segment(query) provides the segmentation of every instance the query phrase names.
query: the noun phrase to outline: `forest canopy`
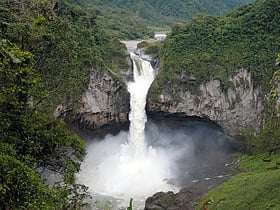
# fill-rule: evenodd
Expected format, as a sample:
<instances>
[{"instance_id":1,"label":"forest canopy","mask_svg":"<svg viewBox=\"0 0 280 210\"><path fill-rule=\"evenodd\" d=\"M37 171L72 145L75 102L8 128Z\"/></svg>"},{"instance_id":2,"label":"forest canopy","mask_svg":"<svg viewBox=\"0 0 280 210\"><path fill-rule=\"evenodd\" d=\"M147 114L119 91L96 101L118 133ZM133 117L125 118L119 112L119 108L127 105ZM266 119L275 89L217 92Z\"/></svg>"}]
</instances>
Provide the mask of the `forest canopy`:
<instances>
[{"instance_id":1,"label":"forest canopy","mask_svg":"<svg viewBox=\"0 0 280 210\"><path fill-rule=\"evenodd\" d=\"M182 89L187 88L194 90L196 86L202 82L212 79L219 79L222 83L225 89L230 85L229 80L229 76L235 74L236 69L241 68L247 69L252 73L254 84L261 84L265 91L269 91L268 85L276 69L275 60L280 48L280 31L279 27L280 17L280 2L276 0L258 0L253 4L249 4L234 10L226 16L217 17L205 14L201 14L195 17L187 25L179 24L174 24L172 31L165 42L160 53L161 59L161 68L155 83L154 93L158 92L162 85L167 83L171 85L176 83L177 76L182 74L193 75L197 81L191 81L187 87L180 86Z\"/></svg>"},{"instance_id":2,"label":"forest canopy","mask_svg":"<svg viewBox=\"0 0 280 210\"><path fill-rule=\"evenodd\" d=\"M136 16L142 19L147 25L152 26L170 27L173 23L178 22L186 22L192 19L192 17L200 13L205 13L213 15L225 15L228 11L241 5L245 3L251 3L253 0L195 0L197 1L189 0L171 0L173 1L165 0L139 0L135 1L117 0L89 0L97 4L120 8L124 11L130 12L132 17Z\"/></svg>"}]
</instances>

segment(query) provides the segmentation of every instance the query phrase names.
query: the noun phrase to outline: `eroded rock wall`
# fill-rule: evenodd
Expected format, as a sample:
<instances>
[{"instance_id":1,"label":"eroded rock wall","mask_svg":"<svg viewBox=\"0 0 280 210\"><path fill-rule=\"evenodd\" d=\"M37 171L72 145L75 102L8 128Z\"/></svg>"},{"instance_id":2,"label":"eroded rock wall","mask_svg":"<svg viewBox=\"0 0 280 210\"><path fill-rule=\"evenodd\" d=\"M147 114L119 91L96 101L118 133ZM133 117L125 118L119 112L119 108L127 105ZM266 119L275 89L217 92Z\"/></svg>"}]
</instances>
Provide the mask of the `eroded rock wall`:
<instances>
[{"instance_id":1,"label":"eroded rock wall","mask_svg":"<svg viewBox=\"0 0 280 210\"><path fill-rule=\"evenodd\" d=\"M82 102L77 114L74 114L69 110L65 107L61 105L58 106L54 113L55 117L62 118L68 122L68 124L71 124L70 128L78 133L80 133L76 130L95 130L102 127L107 126L112 126L112 127L127 123L128 122L129 106L129 99L130 97L125 83L118 78L114 78L112 75L107 72L100 73L100 71L92 70L90 74L90 78L87 90L82 94Z\"/></svg>"},{"instance_id":2,"label":"eroded rock wall","mask_svg":"<svg viewBox=\"0 0 280 210\"><path fill-rule=\"evenodd\" d=\"M91 129L99 128L105 125L109 125L117 123L124 123L128 121L129 105L129 93L127 92L127 88L125 84L117 79L113 78L109 73L97 74L93 71L90 75L90 80L87 91L83 94L82 99L82 103L81 108L79 112L80 118L80 124L83 124L86 128Z\"/></svg>"},{"instance_id":3,"label":"eroded rock wall","mask_svg":"<svg viewBox=\"0 0 280 210\"><path fill-rule=\"evenodd\" d=\"M260 87L254 87L252 80L251 73L246 69L241 68L241 69L236 70L236 74L230 78L230 86L225 90L223 90L221 82L218 80L213 80L203 83L198 86L197 91L192 92L179 87L180 80L176 86L175 84L173 89L171 84L162 90L158 99L156 100L149 97L147 107L148 113L151 115L155 115L164 113L167 114L172 114L179 113L184 116L198 117L213 121L223 128L226 133L231 136L234 137L241 135L244 130L249 129L253 129L257 131L261 127L263 106L262 103L263 94ZM181 78L196 79L189 76L183 75L183 77Z\"/></svg>"}]
</instances>

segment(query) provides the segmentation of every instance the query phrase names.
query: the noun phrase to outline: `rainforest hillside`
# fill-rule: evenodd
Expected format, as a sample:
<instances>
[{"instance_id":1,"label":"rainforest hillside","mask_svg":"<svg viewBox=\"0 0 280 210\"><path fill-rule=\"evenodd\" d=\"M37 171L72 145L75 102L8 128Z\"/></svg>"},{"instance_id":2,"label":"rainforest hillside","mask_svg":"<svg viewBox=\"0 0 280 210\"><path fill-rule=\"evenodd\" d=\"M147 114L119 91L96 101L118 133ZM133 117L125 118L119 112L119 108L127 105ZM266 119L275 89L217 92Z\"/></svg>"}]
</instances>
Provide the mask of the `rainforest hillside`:
<instances>
[{"instance_id":1,"label":"rainforest hillside","mask_svg":"<svg viewBox=\"0 0 280 210\"><path fill-rule=\"evenodd\" d=\"M151 36L151 30L143 24L146 20L157 25L173 23L174 20L187 22L193 14L200 12L210 12L216 15L238 5L242 1L212 1L204 5L202 0L189 2L195 13L188 13L181 1L174 1L172 9L162 7L170 4L163 1L137 1L140 6L136 12L134 4L128 5L132 1L121 2L97 1L87 0L83 1L67 0L0 0L0 112L0 209L80 209L83 205L83 199L87 197L86 187L75 184L75 173L80 170L80 164L85 155L84 143L67 129L64 123L52 117L53 111L58 104L62 104L71 110L78 110L82 94L88 86L90 72L101 74L105 72L122 81L118 75L119 71L128 67L126 61L126 49L119 39L136 39ZM279 0L257 0L254 4L245 6L235 10L225 17L202 15L197 16L186 25L175 24L172 32L160 50L156 47L154 53L159 53L162 61L159 73L153 88L153 98L157 99L162 87L167 88L177 82L177 74L193 74L197 79L191 83L183 84L177 88L193 88L199 82L205 81L212 77L220 79L226 88L230 84L227 79L237 67L248 68L253 72L255 84L262 84L265 89L269 89L267 85L275 69L275 59L279 49ZM257 143L265 141L268 135L275 140L271 148L278 148L279 122L271 117L268 125L264 130ZM50 172L58 175L60 182L53 186L46 185L43 180ZM143 7L148 8L143 15L136 13ZM122 9L115 7L117 3ZM274 112L267 116L275 116ZM163 14L155 13L160 10Z\"/></svg>"},{"instance_id":2,"label":"rainforest hillside","mask_svg":"<svg viewBox=\"0 0 280 210\"><path fill-rule=\"evenodd\" d=\"M120 44L117 38L119 36L104 28L99 19L99 9L90 7L86 3L80 4L66 0L54 1L40 1L30 0L22 2L20 1L9 1L1 0L1 37L10 41L20 47L20 49L31 52L34 56L34 63L33 67L41 77L43 85L49 93L49 99L43 101L38 108L42 107L51 111L59 104L66 104L74 108L79 102L82 93L88 84L90 70L113 72L126 67L125 54L125 49L124 45ZM139 28L139 32L132 23L128 23L133 29L129 29L125 37L135 38L142 37L145 30ZM133 35L129 33L133 30Z\"/></svg>"},{"instance_id":3,"label":"rainforest hillside","mask_svg":"<svg viewBox=\"0 0 280 210\"><path fill-rule=\"evenodd\" d=\"M269 82L276 68L275 60L280 49L280 31L279 27L280 19L280 2L277 0L258 0L251 4L246 5L234 10L225 16L216 17L211 15L201 14L195 17L187 25L178 24L174 25L170 34L164 44L160 53L161 61L161 67L153 88L154 97L156 98L162 87L167 88L166 83L170 86L175 85L178 79L178 75L186 74L192 75L197 79L181 84L180 89L190 88L194 89L199 83L206 81L212 78L221 80L225 88L230 85L228 78L233 74L237 68L245 68L250 70L253 75L254 84L261 84L267 91Z\"/></svg>"},{"instance_id":4,"label":"rainforest hillside","mask_svg":"<svg viewBox=\"0 0 280 210\"><path fill-rule=\"evenodd\" d=\"M134 15L139 17L145 20L146 24L152 25L163 26L169 26L176 22L185 22L190 19L195 15L199 13L205 13L215 15L223 15L230 10L239 6L243 4L252 2L252 0L196 0L198 1L190 0L175 0L171 1L165 0L159 0L155 1L151 0L133 0L129 1L119 0L90 0L96 4L105 5L109 5L113 7L117 7L130 12Z\"/></svg>"},{"instance_id":5,"label":"rainforest hillside","mask_svg":"<svg viewBox=\"0 0 280 210\"><path fill-rule=\"evenodd\" d=\"M174 25L171 33L162 46L153 45L154 53L156 50L160 54L161 62L159 71L157 77L150 90L150 101L156 103L160 98L161 93L165 90L173 89L184 92L188 90L195 94L198 90L198 85L212 79L217 79L221 81L224 90L232 86L229 77L235 74L237 69L248 69L252 74L254 86L261 86L263 91L263 95L267 95L271 89L271 80L275 71L280 67L275 66L275 61L280 50L280 31L279 27L280 19L280 2L277 0L258 0L253 3L234 10L224 17L216 17L208 15L198 15L185 25L178 24ZM275 108L275 103L266 99L265 103L266 123L258 140L253 135L242 143L252 145L248 147L258 151L277 150L280 144L279 137L279 118L276 117L278 112ZM172 95L174 101L181 101L176 95ZM270 138L266 138L269 132Z\"/></svg>"},{"instance_id":6,"label":"rainforest hillside","mask_svg":"<svg viewBox=\"0 0 280 210\"><path fill-rule=\"evenodd\" d=\"M248 69L252 74L254 87L261 87L263 92L262 101L264 105L264 117L261 129L257 132L248 129L243 131L241 141L244 146L243 154L235 154L236 163L229 171L234 174L228 181L207 193L201 201L191 203L192 208L198 209L260 209L279 209L280 204L278 197L280 191L279 168L280 158L279 154L280 148L280 119L279 115L280 107L279 100L280 68L279 64L280 58L280 32L279 28L280 22L280 0L256 0L253 4L246 5L234 10L224 17L217 17L203 14L195 17L187 24L177 24L173 26L172 31L163 44L153 44L146 50L155 56L159 55L161 62L157 77L150 90L150 102L159 104L165 98L160 96L171 92L168 99L173 103L182 100L178 97L178 93L184 93L188 96L190 90L194 95L199 94L198 86L216 78L221 81L225 94L228 87L234 88L228 78L235 74L237 69ZM176 199L168 199L170 209L178 204ZM245 79L241 87L247 86ZM242 124L240 118L238 123Z\"/></svg>"}]
</instances>

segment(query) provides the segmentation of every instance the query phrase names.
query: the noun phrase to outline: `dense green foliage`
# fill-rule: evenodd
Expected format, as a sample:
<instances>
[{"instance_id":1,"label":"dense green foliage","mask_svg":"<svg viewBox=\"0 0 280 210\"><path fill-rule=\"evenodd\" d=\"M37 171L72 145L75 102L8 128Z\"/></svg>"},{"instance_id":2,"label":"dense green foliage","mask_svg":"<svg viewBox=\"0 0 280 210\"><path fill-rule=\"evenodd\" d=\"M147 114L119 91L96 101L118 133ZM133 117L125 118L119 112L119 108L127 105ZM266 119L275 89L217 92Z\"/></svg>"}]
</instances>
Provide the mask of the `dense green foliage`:
<instances>
[{"instance_id":1,"label":"dense green foliage","mask_svg":"<svg viewBox=\"0 0 280 210\"><path fill-rule=\"evenodd\" d=\"M126 39L133 40L147 38L153 36L153 32L151 28L147 27L145 21L136 15L128 11L124 10L105 4L99 2L93 3L95 1L88 0L89 10L93 11L97 14L96 20L97 24L105 29L107 34L111 37L122 39Z\"/></svg>"},{"instance_id":2,"label":"dense green foliage","mask_svg":"<svg viewBox=\"0 0 280 210\"><path fill-rule=\"evenodd\" d=\"M229 180L208 193L202 200L198 208L201 209L203 205L207 204L207 209L253 209L257 210L270 209L275 210L279 209L280 203L278 197L280 193L280 181L279 177L280 169L280 121L279 114L280 108L278 99L280 95L279 90L280 80L279 74L280 70L277 70L274 75L271 81L271 91L265 107L266 117L265 123L261 129L260 133L256 136L251 133L246 133L245 136L244 142L250 153L254 153L254 156L250 156L242 154L237 154L236 157L238 164L231 168L239 173ZM275 64L279 66L280 57L279 53Z\"/></svg>"},{"instance_id":3,"label":"dense green foliage","mask_svg":"<svg viewBox=\"0 0 280 210\"><path fill-rule=\"evenodd\" d=\"M233 8L239 6L243 3L248 3L253 1L251 0L195 0L197 1L189 0L175 0L171 1L167 0L156 0L158 1L150 0L134 0L130 1L120 0L102 0L104 1L96 0L90 0L103 5L109 5L120 8L124 10L130 11L134 16L140 17L146 21L146 23L153 26L154 25L170 26L175 22L184 22L191 19L195 15L199 13L206 13L214 15L221 15Z\"/></svg>"},{"instance_id":4,"label":"dense green foliage","mask_svg":"<svg viewBox=\"0 0 280 210\"><path fill-rule=\"evenodd\" d=\"M34 56L30 52L22 49L29 49L34 50L32 41L34 37L27 33L33 33L25 28L31 26L29 21L33 14L26 11L30 16L26 15L20 20L24 22L13 23L1 22L1 26L5 31L2 35L7 37L12 30L23 34L9 38L16 42L23 48L21 49L16 45L5 39L0 40L0 140L0 172L1 176L0 181L0 209L51 209L64 208L77 209L78 206L82 206L83 198L87 195L85 192L85 187L75 184L75 173L79 171L81 162L85 154L85 148L83 143L78 137L71 134L63 122L47 117L35 112L41 101L45 100L48 95L48 91L44 88L43 81L40 73L34 64ZM44 184L38 172L46 170L50 171L61 177L57 180L62 183L51 187ZM45 1L26 1L25 3L36 7L45 6ZM25 13L24 7L15 7L23 3L15 0L13 10L20 9L20 13ZM43 17L40 16L34 21L38 24L47 20ZM6 15L4 20L8 20L19 17L11 15Z\"/></svg>"},{"instance_id":5,"label":"dense green foliage","mask_svg":"<svg viewBox=\"0 0 280 210\"><path fill-rule=\"evenodd\" d=\"M276 68L275 63L275 58L280 48L280 30L279 26L280 20L280 2L277 0L257 0L253 4L247 5L233 11L225 17L217 17L201 14L192 19L189 24L185 25L177 24L173 26L172 32L168 37L161 53L161 68L153 87L153 99L157 97L164 83L166 89L166 84L171 87L177 84L179 89L192 89L201 82L210 80L211 78L220 80L226 89L230 85L229 76L234 74L237 68L245 68L250 70L253 76L253 80L255 84L261 84L265 90L269 90L268 85ZM190 81L183 81L178 86L178 81L181 75L192 75L197 79Z\"/></svg>"},{"instance_id":6,"label":"dense green foliage","mask_svg":"<svg viewBox=\"0 0 280 210\"><path fill-rule=\"evenodd\" d=\"M78 107L82 93L86 88L90 71L95 71L101 74L106 72L119 79L118 71L127 67L124 46L117 39L133 39L151 36L151 31L143 25L141 18L148 20L150 25L169 24L174 21L185 21L198 12L203 11L218 14L238 5L242 1L206 1L194 1L187 3L178 0L172 3L165 1L99 1L87 0L83 1L67 0L1 0L0 14L0 124L0 209L80 209L87 194L86 187L75 184L75 173L79 171L81 162L85 154L84 143L76 136L71 134L64 123L48 116L59 103L73 110ZM238 68L248 68L252 71L255 83L267 84L274 71L275 52L279 52L279 0L258 0L255 4L246 6L234 11L225 17L216 17L205 15L199 15L186 26L175 24L169 37L164 44L156 43L149 45L146 52L153 55L161 54L162 66L155 84L158 92L162 83L166 86L176 83L177 76L183 74L193 74L196 78L195 83L207 80L212 77L220 79L226 88L228 84L227 78ZM273 110L269 115L258 141L272 152L279 148L279 119ZM58 175L60 183L53 186L45 185L41 177L45 170ZM114 8L115 4L132 12L133 14ZM279 96L273 89L274 97ZM266 141L269 137L276 141ZM256 143L249 143L257 147ZM271 106L276 106L272 101Z\"/></svg>"},{"instance_id":7,"label":"dense green foliage","mask_svg":"<svg viewBox=\"0 0 280 210\"><path fill-rule=\"evenodd\" d=\"M210 200L212 201L207 204L207 208L210 210L214 209L218 210L239 209L244 209L265 210L263 209L275 210L279 209L280 203L278 198L280 193L280 181L279 177L280 169L280 155L275 155L261 154L263 155L251 156L238 155L237 158L240 162L237 166L240 173L229 180L220 186L211 191L204 197L201 203L204 203ZM198 209L202 209L202 204L197 208Z\"/></svg>"},{"instance_id":8,"label":"dense green foliage","mask_svg":"<svg viewBox=\"0 0 280 210\"><path fill-rule=\"evenodd\" d=\"M1 0L1 22L2 32L1 36L20 46L20 49L30 51L34 56L34 67L42 78L42 81L45 87L49 92L50 97L41 104L45 110L53 111L55 106L59 104L63 104L71 109L77 107L80 101L81 95L86 88L89 78L89 73L92 69L101 73L105 71L113 74L121 69L126 68L125 53L125 47L115 38L116 34L111 34L111 31L104 28L100 19L99 10L94 10L94 5L85 3L81 4L67 0L51 1L37 1L31 0L22 2Z\"/></svg>"},{"instance_id":9,"label":"dense green foliage","mask_svg":"<svg viewBox=\"0 0 280 210\"><path fill-rule=\"evenodd\" d=\"M276 65L279 65L278 70L274 74L272 79L270 83L271 90L269 96L266 101L265 107L265 111L266 117L265 122L258 135L254 135L251 131L244 132L245 140L244 138L244 143L251 153L260 153L268 151L271 153L280 151L280 112L280 106L279 102L280 92L280 68L279 70L280 65L279 63L280 59L280 55L279 53L276 61Z\"/></svg>"},{"instance_id":10,"label":"dense green foliage","mask_svg":"<svg viewBox=\"0 0 280 210\"><path fill-rule=\"evenodd\" d=\"M86 187L77 185L72 186L66 185L68 186L49 186L45 185L37 172L16 157L16 151L12 150L10 145L7 145L0 143L0 171L1 175L0 184L0 209L28 209L32 210L43 209L50 209L54 210L59 209L80 209L83 205L83 199L88 196L86 192ZM11 153L11 149L14 154L7 154L7 147Z\"/></svg>"},{"instance_id":11,"label":"dense green foliage","mask_svg":"<svg viewBox=\"0 0 280 210\"><path fill-rule=\"evenodd\" d=\"M1 36L0 49L0 81L1 85L0 104L0 148L1 160L0 167L1 171L0 188L0 209L12 208L17 209L79 209L83 204L83 199L87 197L86 188L75 183L75 173L79 171L81 162L85 154L84 144L78 137L71 134L64 123L48 116L58 104L62 104L72 109L78 106L82 93L88 84L89 72L93 70L101 74L105 71L114 76L119 69L126 68L125 53L125 47L117 39L112 38L113 34L102 26L97 13L92 13L93 5L67 0L53 1L40 0L12 1L1 0L0 17ZM52 186L46 186L40 176L46 172L56 174L59 184ZM140 36L136 30L133 36ZM27 173L19 174L23 169ZM9 161L11 166L6 167Z\"/></svg>"},{"instance_id":12,"label":"dense green foliage","mask_svg":"<svg viewBox=\"0 0 280 210\"><path fill-rule=\"evenodd\" d=\"M161 42L155 41L157 42L152 41L152 42L143 41L137 44L137 48L139 48L143 50L144 50L145 54L146 54L154 58L155 59L159 54L163 45L163 42L159 41Z\"/></svg>"}]
</instances>

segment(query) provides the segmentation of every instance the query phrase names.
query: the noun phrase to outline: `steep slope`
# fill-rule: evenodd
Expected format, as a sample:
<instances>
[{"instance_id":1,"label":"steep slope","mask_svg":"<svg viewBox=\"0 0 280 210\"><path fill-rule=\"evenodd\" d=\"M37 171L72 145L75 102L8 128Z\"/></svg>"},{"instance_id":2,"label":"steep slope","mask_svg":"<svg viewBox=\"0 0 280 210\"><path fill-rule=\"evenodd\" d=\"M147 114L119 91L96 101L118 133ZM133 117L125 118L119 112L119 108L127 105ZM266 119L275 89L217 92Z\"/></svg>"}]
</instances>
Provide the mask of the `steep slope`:
<instances>
[{"instance_id":1,"label":"steep slope","mask_svg":"<svg viewBox=\"0 0 280 210\"><path fill-rule=\"evenodd\" d=\"M155 1L151 0L143 0L137 1L133 0L129 1L119 0L106 0L102 1L96 0L90 0L105 5L109 5L121 8L128 11L132 12L132 14L136 15L142 18L147 22L152 25L169 25L175 22L184 22L191 19L195 15L199 13L206 13L214 15L223 15L231 9L239 6L244 3L249 3L253 1L251 0L206 0L197 0L199 1L187 0L188 1L180 0L171 1L165 0L159 0Z\"/></svg>"},{"instance_id":2,"label":"steep slope","mask_svg":"<svg viewBox=\"0 0 280 210\"><path fill-rule=\"evenodd\" d=\"M173 28L172 32L164 44L161 54L161 66L157 77L153 84L149 95L148 110L152 114L159 112L178 113L182 115L197 116L215 121L233 136L240 135L244 129L259 129L262 116L263 105L262 101L264 93L268 91L268 84L276 68L275 61L280 48L279 28L280 16L280 2L276 0L258 0L253 4L244 6L235 10L225 17L215 17L207 15L200 15L196 17L186 26L177 24Z\"/></svg>"}]
</instances>

